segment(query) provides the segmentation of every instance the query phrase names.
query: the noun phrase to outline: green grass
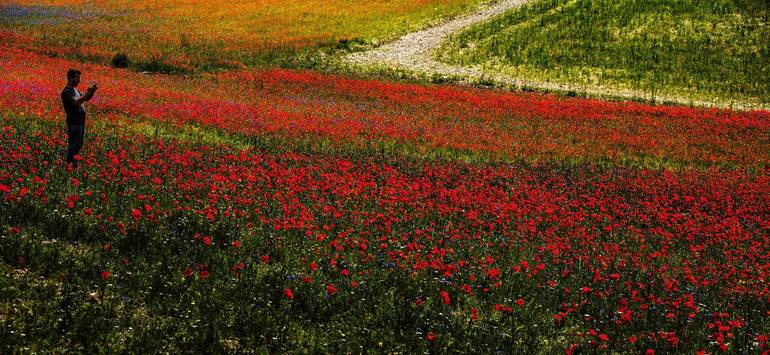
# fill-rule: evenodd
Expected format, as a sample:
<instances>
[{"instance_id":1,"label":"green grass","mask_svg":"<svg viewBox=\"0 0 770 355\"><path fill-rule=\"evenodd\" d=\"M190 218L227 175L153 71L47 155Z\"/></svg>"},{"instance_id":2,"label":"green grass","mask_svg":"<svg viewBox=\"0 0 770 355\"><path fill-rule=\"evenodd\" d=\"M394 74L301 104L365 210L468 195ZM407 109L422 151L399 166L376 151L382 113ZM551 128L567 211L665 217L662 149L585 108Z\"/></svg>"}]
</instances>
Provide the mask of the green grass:
<instances>
[{"instance_id":1,"label":"green grass","mask_svg":"<svg viewBox=\"0 0 770 355\"><path fill-rule=\"evenodd\" d=\"M470 28L451 38L438 53L440 60L461 65L482 65L493 71L531 79L599 86L624 90L639 90L651 95L675 96L690 99L729 102L734 100L762 104L770 103L770 2L762 0L685 0L681 1L663 0L640 1L620 0L538 0Z\"/></svg>"}]
</instances>

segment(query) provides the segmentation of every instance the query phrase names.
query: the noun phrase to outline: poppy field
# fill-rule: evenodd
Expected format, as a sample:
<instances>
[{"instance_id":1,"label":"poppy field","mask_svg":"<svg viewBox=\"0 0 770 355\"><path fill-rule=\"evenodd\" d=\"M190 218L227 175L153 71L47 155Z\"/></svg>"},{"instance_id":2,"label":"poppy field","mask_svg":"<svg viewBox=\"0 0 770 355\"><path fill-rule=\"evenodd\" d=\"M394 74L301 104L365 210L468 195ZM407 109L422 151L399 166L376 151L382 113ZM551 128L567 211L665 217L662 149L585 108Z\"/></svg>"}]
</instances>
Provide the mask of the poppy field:
<instances>
[{"instance_id":1,"label":"poppy field","mask_svg":"<svg viewBox=\"0 0 770 355\"><path fill-rule=\"evenodd\" d=\"M191 77L141 73L47 56L5 44L0 52L0 344L4 352L201 352L214 353L339 352L668 353L767 353L770 324L770 112L685 108L434 85L392 83L288 69L242 70ZM58 94L63 72L75 65L104 88L89 105L88 143L78 170L63 164L66 143ZM16 33L2 33L6 44L25 39Z\"/></svg>"},{"instance_id":2,"label":"poppy field","mask_svg":"<svg viewBox=\"0 0 770 355\"><path fill-rule=\"evenodd\" d=\"M375 1L307 0L229 1L213 4L209 1L146 1L17 0L0 5L0 28L28 36L30 40L22 44L29 50L89 62L109 63L116 53L127 54L131 67L140 70L174 72L190 72L229 69L247 65L281 64L286 65L307 65L298 53L311 54L308 50L367 45L392 39L426 25L468 10L479 4L480 0Z\"/></svg>"}]
</instances>

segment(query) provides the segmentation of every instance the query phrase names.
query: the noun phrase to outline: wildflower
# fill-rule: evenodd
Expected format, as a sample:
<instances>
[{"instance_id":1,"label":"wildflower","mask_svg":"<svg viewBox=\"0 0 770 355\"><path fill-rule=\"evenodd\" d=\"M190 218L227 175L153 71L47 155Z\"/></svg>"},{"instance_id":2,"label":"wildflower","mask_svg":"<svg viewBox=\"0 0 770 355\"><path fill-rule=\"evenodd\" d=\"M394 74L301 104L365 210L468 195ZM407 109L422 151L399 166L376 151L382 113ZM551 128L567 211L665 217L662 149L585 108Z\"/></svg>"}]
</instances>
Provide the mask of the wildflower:
<instances>
[{"instance_id":1,"label":"wildflower","mask_svg":"<svg viewBox=\"0 0 770 355\"><path fill-rule=\"evenodd\" d=\"M241 243L237 240L231 242L231 246L237 248L241 246Z\"/></svg>"},{"instance_id":2,"label":"wildflower","mask_svg":"<svg viewBox=\"0 0 770 355\"><path fill-rule=\"evenodd\" d=\"M267 263L270 261L270 257L267 255L262 255L260 258L261 262L266 264Z\"/></svg>"},{"instance_id":3,"label":"wildflower","mask_svg":"<svg viewBox=\"0 0 770 355\"><path fill-rule=\"evenodd\" d=\"M512 308L508 306L506 306L499 304L495 304L494 307L496 311L504 312L506 313L510 313L512 312Z\"/></svg>"},{"instance_id":4,"label":"wildflower","mask_svg":"<svg viewBox=\"0 0 770 355\"><path fill-rule=\"evenodd\" d=\"M331 284L327 284L326 289L327 293L331 295L333 295L337 293L338 291L335 286Z\"/></svg>"},{"instance_id":5,"label":"wildflower","mask_svg":"<svg viewBox=\"0 0 770 355\"><path fill-rule=\"evenodd\" d=\"M470 311L471 315L471 319L476 320L479 318L478 315L478 309L474 308L471 308Z\"/></svg>"},{"instance_id":6,"label":"wildflower","mask_svg":"<svg viewBox=\"0 0 770 355\"><path fill-rule=\"evenodd\" d=\"M283 292L285 296L291 300L294 300L294 295L291 289L287 288L285 288Z\"/></svg>"},{"instance_id":7,"label":"wildflower","mask_svg":"<svg viewBox=\"0 0 770 355\"><path fill-rule=\"evenodd\" d=\"M213 245L212 244L212 241L210 237L209 236L205 236L203 239L203 241L204 245L209 246Z\"/></svg>"},{"instance_id":8,"label":"wildflower","mask_svg":"<svg viewBox=\"0 0 770 355\"><path fill-rule=\"evenodd\" d=\"M100 276L101 276L102 279L106 281L107 280L110 278L110 273L107 271L102 271Z\"/></svg>"},{"instance_id":9,"label":"wildflower","mask_svg":"<svg viewBox=\"0 0 770 355\"><path fill-rule=\"evenodd\" d=\"M429 341L433 341L437 339L437 335L431 331L427 333L426 338Z\"/></svg>"},{"instance_id":10,"label":"wildflower","mask_svg":"<svg viewBox=\"0 0 770 355\"><path fill-rule=\"evenodd\" d=\"M448 305L451 303L451 299L448 293L448 292L442 290L440 293L440 296L444 305Z\"/></svg>"}]
</instances>

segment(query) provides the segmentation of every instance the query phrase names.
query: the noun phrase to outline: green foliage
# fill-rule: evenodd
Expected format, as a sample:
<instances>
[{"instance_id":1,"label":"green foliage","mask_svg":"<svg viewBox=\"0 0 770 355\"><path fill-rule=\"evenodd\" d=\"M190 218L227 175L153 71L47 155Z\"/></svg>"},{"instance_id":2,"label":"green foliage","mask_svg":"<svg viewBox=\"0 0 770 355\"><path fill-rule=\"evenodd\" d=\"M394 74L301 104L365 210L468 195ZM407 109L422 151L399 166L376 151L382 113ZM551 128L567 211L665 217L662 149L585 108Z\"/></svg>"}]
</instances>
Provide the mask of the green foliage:
<instances>
[{"instance_id":1,"label":"green foliage","mask_svg":"<svg viewBox=\"0 0 770 355\"><path fill-rule=\"evenodd\" d=\"M475 25L450 39L440 54L442 60L462 65L483 64L495 70L514 75L542 80L597 85L623 89L641 90L651 95L673 95L727 102L734 99L765 103L770 101L770 3L760 0L673 1L669 0L640 1L594 0L538 0L499 16L488 22Z\"/></svg>"}]
</instances>

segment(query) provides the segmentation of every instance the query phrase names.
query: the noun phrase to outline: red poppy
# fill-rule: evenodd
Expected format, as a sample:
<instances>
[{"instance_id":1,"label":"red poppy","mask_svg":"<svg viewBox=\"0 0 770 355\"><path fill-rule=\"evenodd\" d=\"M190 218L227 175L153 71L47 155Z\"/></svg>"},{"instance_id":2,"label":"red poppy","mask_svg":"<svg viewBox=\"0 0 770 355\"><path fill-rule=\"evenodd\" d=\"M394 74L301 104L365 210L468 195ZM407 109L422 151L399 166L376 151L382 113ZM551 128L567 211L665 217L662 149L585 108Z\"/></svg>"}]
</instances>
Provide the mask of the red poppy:
<instances>
[{"instance_id":1,"label":"red poppy","mask_svg":"<svg viewBox=\"0 0 770 355\"><path fill-rule=\"evenodd\" d=\"M451 299L447 291L442 290L441 292L440 290L440 296L444 305L448 305L451 303Z\"/></svg>"},{"instance_id":2,"label":"red poppy","mask_svg":"<svg viewBox=\"0 0 770 355\"><path fill-rule=\"evenodd\" d=\"M476 320L479 318L478 313L478 309L476 308L471 308L470 311L471 315L471 319Z\"/></svg>"}]
</instances>

